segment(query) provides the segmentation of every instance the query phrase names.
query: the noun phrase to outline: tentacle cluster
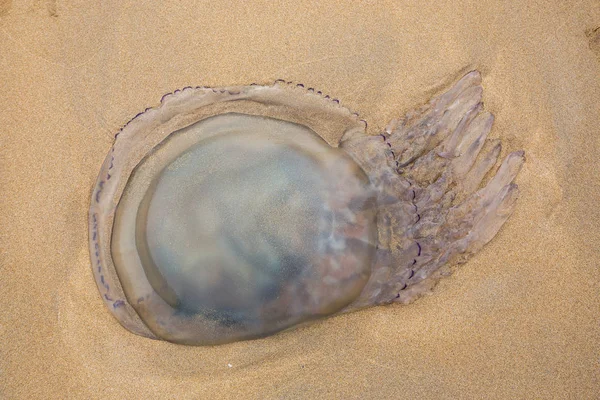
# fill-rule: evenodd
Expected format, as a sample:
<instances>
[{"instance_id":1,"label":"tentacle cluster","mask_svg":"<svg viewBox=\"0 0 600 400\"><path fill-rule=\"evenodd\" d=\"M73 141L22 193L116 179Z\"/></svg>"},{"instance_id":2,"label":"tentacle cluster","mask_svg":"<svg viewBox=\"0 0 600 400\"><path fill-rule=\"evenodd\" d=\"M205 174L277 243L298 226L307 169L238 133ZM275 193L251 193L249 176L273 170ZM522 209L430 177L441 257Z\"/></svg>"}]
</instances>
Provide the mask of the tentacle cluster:
<instances>
[{"instance_id":1,"label":"tentacle cluster","mask_svg":"<svg viewBox=\"0 0 600 400\"><path fill-rule=\"evenodd\" d=\"M372 278L353 308L394 301L404 303L410 302L433 287L439 278L450 273L450 267L465 261L493 238L513 211L518 193L517 185L512 183L524 161L524 151L511 152L504 160L494 176L483 188L479 188L485 177L495 164L501 151L501 141L487 139L494 119L491 113L483 111L481 77L476 70L465 76L449 90L419 109L409 112L403 119L391 121L381 136L367 136L342 139L341 147L347 150L364 168L379 191L379 256L373 268Z\"/></svg>"}]
</instances>

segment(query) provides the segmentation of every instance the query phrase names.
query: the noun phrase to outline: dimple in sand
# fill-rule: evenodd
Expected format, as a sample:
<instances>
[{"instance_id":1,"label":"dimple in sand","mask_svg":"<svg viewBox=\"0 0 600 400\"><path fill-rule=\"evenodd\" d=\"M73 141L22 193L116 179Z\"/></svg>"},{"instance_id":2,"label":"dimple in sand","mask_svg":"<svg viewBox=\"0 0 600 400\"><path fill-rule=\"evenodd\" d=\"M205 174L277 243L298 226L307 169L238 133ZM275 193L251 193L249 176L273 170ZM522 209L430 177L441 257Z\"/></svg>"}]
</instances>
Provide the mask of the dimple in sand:
<instances>
[{"instance_id":1,"label":"dimple in sand","mask_svg":"<svg viewBox=\"0 0 600 400\"><path fill-rule=\"evenodd\" d=\"M483 109L481 75L474 70L463 77L449 90L390 124L380 135L367 135L365 121L335 100L311 88L279 81L270 86L255 85L223 88L188 88L163 97L160 106L141 112L119 132L101 170L92 195L90 213L90 245L93 273L102 297L111 312L125 328L140 335L189 345L212 345L262 337L318 319L379 304L408 303L427 292L456 265L464 262L493 238L515 208L518 190L513 182L525 159L522 150L511 153L494 169L501 150L501 141L487 139L494 117ZM337 146L322 139L342 136Z\"/></svg>"}]
</instances>

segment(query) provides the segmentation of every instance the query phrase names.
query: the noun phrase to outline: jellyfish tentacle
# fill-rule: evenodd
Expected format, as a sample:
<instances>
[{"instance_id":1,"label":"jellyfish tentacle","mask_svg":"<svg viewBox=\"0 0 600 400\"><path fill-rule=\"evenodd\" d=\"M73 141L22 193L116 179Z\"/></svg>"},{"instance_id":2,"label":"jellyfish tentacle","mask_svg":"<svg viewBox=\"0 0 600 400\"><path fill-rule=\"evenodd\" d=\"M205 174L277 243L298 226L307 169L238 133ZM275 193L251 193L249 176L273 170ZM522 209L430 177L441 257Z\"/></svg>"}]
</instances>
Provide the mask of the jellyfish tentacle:
<instances>
[{"instance_id":1,"label":"jellyfish tentacle","mask_svg":"<svg viewBox=\"0 0 600 400\"><path fill-rule=\"evenodd\" d=\"M494 116L488 112L484 112L479 114L469 127L468 132L465 136L463 141L458 145L456 150L458 154L452 163L452 169L454 174L460 178L464 177L474 164L478 155L484 146L488 135L493 124Z\"/></svg>"},{"instance_id":2,"label":"jellyfish tentacle","mask_svg":"<svg viewBox=\"0 0 600 400\"><path fill-rule=\"evenodd\" d=\"M452 266L462 263L478 251L495 236L514 210L518 189L513 182L524 161L524 153L520 151L509 154L484 188L478 189L486 175L496 163L501 150L500 141L487 139L494 120L492 113L483 111L481 77L477 70L467 74L445 93L431 100L427 105L409 113L401 120L392 121L381 136L368 136L348 138L339 144L364 168L378 192L378 223L379 235L378 256L372 268L372 276L360 296L347 310L378 304L394 302L409 303L421 295L430 291L441 277L450 274ZM381 162L384 154L387 162Z\"/></svg>"},{"instance_id":3,"label":"jellyfish tentacle","mask_svg":"<svg viewBox=\"0 0 600 400\"><path fill-rule=\"evenodd\" d=\"M473 193L479 186L486 175L496 163L501 151L502 147L500 140L496 139L497 140L487 140L484 149L484 153L470 170L466 174L462 181L462 190L466 193Z\"/></svg>"},{"instance_id":4,"label":"jellyfish tentacle","mask_svg":"<svg viewBox=\"0 0 600 400\"><path fill-rule=\"evenodd\" d=\"M480 72L474 71L466 75L447 92L432 100L426 105L417 110L407 113L403 119L390 123L385 133L390 144L395 151L397 160L402 168L412 163L423 154L434 148L459 126L464 117L474 108L479 108L482 94Z\"/></svg>"},{"instance_id":5,"label":"jellyfish tentacle","mask_svg":"<svg viewBox=\"0 0 600 400\"><path fill-rule=\"evenodd\" d=\"M485 208L490 206L496 197L500 196L503 189L513 181L520 170L524 162L524 153L521 151L514 151L506 157L495 175L486 186L473 194L467 198L461 203L449 210L449 221L456 224L460 219L464 219L475 210Z\"/></svg>"}]
</instances>

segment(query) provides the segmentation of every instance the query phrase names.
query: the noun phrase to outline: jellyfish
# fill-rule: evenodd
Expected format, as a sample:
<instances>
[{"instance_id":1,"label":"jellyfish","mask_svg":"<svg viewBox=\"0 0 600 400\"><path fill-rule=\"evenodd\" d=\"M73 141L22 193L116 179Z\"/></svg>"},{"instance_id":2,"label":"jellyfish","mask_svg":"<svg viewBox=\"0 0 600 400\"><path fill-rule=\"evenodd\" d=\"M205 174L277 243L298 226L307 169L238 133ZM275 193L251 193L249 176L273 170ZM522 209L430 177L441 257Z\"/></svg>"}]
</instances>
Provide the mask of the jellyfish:
<instances>
[{"instance_id":1,"label":"jellyfish","mask_svg":"<svg viewBox=\"0 0 600 400\"><path fill-rule=\"evenodd\" d=\"M314 89L280 80L271 85L253 85L218 88L190 87L162 97L160 105L138 114L116 134L114 144L105 160L92 193L89 220L91 266L100 294L110 311L129 332L185 345L214 345L264 337L320 319L373 306L395 303L406 304L431 291L437 281L476 253L495 236L515 208L519 188L513 182L524 161L524 151L511 152L495 169L501 150L501 141L487 138L495 117L483 109L481 74L474 70L428 103L391 122L379 135L367 134L367 122L332 98ZM326 141L333 137L342 138L336 143Z\"/></svg>"}]
</instances>

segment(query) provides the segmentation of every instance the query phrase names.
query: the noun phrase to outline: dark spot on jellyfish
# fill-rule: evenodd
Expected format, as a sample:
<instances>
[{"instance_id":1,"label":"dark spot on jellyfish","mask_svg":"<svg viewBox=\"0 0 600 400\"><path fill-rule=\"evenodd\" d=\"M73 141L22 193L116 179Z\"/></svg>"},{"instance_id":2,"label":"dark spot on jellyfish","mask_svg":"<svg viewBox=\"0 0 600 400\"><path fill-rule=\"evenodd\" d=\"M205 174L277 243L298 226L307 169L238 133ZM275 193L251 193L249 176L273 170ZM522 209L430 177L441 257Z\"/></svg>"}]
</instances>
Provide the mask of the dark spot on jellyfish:
<instances>
[{"instance_id":1,"label":"dark spot on jellyfish","mask_svg":"<svg viewBox=\"0 0 600 400\"><path fill-rule=\"evenodd\" d=\"M417 243L418 254L427 253L427 269L420 270L419 279L434 283L442 275L437 273L458 247L453 238L468 237L465 254L473 253L493 237L515 207L516 186L511 184L524 160L522 152L511 153L486 188L464 189L460 181L471 168L483 168L477 154L465 153L451 159L437 156L445 152L459 154L453 146L484 142L491 127L490 114L480 110L481 88L480 73L472 72L419 110L419 118L405 118L403 124L380 136L387 146L372 145L366 121L340 104L339 100L308 87L279 79L271 86L256 85L213 88L187 87L162 97L160 107L146 110L120 130L100 172L90 203L90 252L94 279L107 306L124 327L142 336L190 345L213 345L263 337L322 318L390 302L407 303L431 289L413 282L417 260L406 261ZM435 210L426 242L412 226L417 191L425 210ZM451 205L434 203L441 195L473 203L473 213L450 225L447 218ZM446 175L457 184L444 189L423 182L423 174ZM450 121L459 121L476 110L480 114L459 132L454 132ZM483 214L497 217L479 221L471 216ZM391 167L390 153L401 170ZM479 194L490 201L475 202Z\"/></svg>"},{"instance_id":2,"label":"dark spot on jellyfish","mask_svg":"<svg viewBox=\"0 0 600 400\"><path fill-rule=\"evenodd\" d=\"M117 308L123 306L124 306L125 303L121 300L118 300L113 303L113 308Z\"/></svg>"},{"instance_id":3,"label":"dark spot on jellyfish","mask_svg":"<svg viewBox=\"0 0 600 400\"><path fill-rule=\"evenodd\" d=\"M98 204L100 200L100 195L103 189L104 182L102 181L100 181L97 186L96 191L95 199Z\"/></svg>"}]
</instances>

